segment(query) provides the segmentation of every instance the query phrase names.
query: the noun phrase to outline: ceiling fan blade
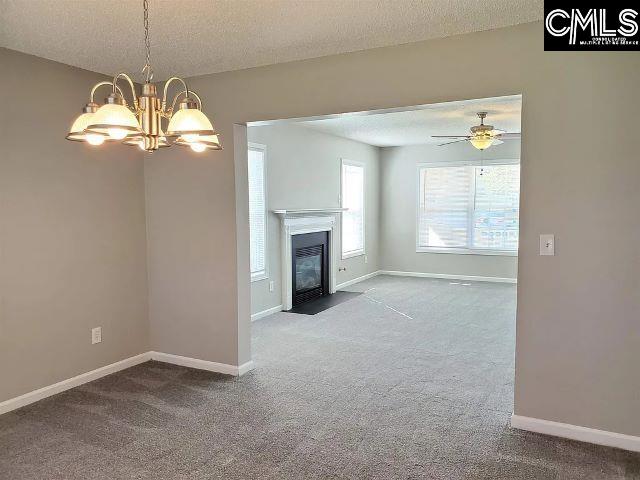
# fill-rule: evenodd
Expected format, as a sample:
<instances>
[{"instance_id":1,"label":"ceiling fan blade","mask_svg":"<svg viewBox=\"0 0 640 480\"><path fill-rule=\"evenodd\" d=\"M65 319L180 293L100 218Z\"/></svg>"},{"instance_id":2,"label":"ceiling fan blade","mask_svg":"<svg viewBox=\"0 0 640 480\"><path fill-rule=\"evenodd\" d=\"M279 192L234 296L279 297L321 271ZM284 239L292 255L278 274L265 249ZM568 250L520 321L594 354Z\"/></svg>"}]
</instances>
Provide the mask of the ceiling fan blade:
<instances>
[{"instance_id":1,"label":"ceiling fan blade","mask_svg":"<svg viewBox=\"0 0 640 480\"><path fill-rule=\"evenodd\" d=\"M520 132L514 133L510 133L507 132L497 135L497 139L498 138L502 140L509 139L517 139L521 138L521 134Z\"/></svg>"},{"instance_id":2,"label":"ceiling fan blade","mask_svg":"<svg viewBox=\"0 0 640 480\"><path fill-rule=\"evenodd\" d=\"M499 145L504 143L503 141L497 138L494 138L492 142L492 146Z\"/></svg>"},{"instance_id":3,"label":"ceiling fan blade","mask_svg":"<svg viewBox=\"0 0 640 480\"><path fill-rule=\"evenodd\" d=\"M464 141L468 141L468 138L462 138L464 139L460 139L445 143L441 144L438 144L438 146L443 146L455 143L463 142Z\"/></svg>"},{"instance_id":4,"label":"ceiling fan blade","mask_svg":"<svg viewBox=\"0 0 640 480\"><path fill-rule=\"evenodd\" d=\"M498 129L494 129L490 132L488 132L492 135L498 135L506 133L505 131Z\"/></svg>"},{"instance_id":5,"label":"ceiling fan blade","mask_svg":"<svg viewBox=\"0 0 640 480\"><path fill-rule=\"evenodd\" d=\"M433 135L430 137L435 138L469 138L469 136L467 135Z\"/></svg>"}]
</instances>

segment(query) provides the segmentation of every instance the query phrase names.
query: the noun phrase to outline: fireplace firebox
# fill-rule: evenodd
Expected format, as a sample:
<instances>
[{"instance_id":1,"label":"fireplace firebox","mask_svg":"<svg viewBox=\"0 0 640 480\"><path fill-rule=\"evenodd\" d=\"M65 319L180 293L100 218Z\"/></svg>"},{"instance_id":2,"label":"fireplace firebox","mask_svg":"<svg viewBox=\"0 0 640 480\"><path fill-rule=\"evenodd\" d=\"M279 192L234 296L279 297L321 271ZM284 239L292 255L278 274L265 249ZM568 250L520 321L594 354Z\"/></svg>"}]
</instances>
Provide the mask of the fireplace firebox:
<instances>
[{"instance_id":1,"label":"fireplace firebox","mask_svg":"<svg viewBox=\"0 0 640 480\"><path fill-rule=\"evenodd\" d=\"M329 294L329 240L328 231L317 232L293 235L291 240L292 244L292 304L295 306L316 298Z\"/></svg>"}]
</instances>

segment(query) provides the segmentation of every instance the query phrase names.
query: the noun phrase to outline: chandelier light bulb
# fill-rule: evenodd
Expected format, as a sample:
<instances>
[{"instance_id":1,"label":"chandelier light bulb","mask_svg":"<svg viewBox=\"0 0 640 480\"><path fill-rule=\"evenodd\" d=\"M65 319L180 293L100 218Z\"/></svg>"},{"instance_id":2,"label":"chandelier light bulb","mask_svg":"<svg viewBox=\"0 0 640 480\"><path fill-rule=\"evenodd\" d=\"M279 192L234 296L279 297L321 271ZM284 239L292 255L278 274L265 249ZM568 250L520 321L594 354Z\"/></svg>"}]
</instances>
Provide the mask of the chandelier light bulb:
<instances>
[{"instance_id":1,"label":"chandelier light bulb","mask_svg":"<svg viewBox=\"0 0 640 480\"><path fill-rule=\"evenodd\" d=\"M176 139L174 143L176 145L184 147L191 147L195 146L196 147L191 149L194 151L211 150L221 150L222 148L217 134L213 135L199 135L197 140L193 142L187 142L183 136Z\"/></svg>"},{"instance_id":2,"label":"chandelier light bulb","mask_svg":"<svg viewBox=\"0 0 640 480\"><path fill-rule=\"evenodd\" d=\"M199 136L198 134L186 134L181 136L183 138L185 142L189 143L197 141Z\"/></svg>"},{"instance_id":3,"label":"chandelier light bulb","mask_svg":"<svg viewBox=\"0 0 640 480\"><path fill-rule=\"evenodd\" d=\"M176 139L174 143L176 145L184 147L191 147L193 151L200 152L204 150L221 150L222 148L217 134L213 135L199 135L196 141L192 142L189 142L182 136Z\"/></svg>"},{"instance_id":4,"label":"chandelier light bulb","mask_svg":"<svg viewBox=\"0 0 640 480\"><path fill-rule=\"evenodd\" d=\"M92 134L90 133L85 136L87 143L94 146L98 146L104 143L105 139L106 138L102 135L98 134Z\"/></svg>"},{"instance_id":5,"label":"chandelier light bulb","mask_svg":"<svg viewBox=\"0 0 640 480\"><path fill-rule=\"evenodd\" d=\"M108 135L112 138L116 140L120 140L124 139L127 135L127 131L123 129L117 128L109 128L108 130L107 128Z\"/></svg>"}]
</instances>

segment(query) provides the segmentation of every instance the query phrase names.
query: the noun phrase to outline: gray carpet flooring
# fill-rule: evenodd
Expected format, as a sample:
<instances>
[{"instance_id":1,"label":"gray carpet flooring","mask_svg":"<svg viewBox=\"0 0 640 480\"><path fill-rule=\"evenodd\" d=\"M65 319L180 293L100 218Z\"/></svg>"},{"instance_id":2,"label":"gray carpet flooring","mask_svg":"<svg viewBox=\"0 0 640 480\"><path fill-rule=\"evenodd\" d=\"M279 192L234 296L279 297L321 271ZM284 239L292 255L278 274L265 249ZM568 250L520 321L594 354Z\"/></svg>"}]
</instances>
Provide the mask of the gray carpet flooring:
<instances>
[{"instance_id":1,"label":"gray carpet flooring","mask_svg":"<svg viewBox=\"0 0 640 480\"><path fill-rule=\"evenodd\" d=\"M151 361L58 395L0 417L0 479L40 479L330 479L640 479L640 455L510 429L508 425L512 407L515 300L515 287L511 285L393 277L378 277L351 287L365 293L314 316L279 313L253 323L255 370L238 379Z\"/></svg>"}]
</instances>

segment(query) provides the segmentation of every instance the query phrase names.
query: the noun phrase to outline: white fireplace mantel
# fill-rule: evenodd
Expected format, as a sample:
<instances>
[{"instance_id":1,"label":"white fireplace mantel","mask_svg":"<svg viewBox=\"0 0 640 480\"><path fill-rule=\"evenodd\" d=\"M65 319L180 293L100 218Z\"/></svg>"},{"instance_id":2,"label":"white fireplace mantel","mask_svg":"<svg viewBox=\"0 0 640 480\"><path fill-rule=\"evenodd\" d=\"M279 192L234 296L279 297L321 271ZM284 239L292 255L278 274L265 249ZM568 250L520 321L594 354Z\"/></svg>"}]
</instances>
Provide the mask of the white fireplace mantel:
<instances>
[{"instance_id":1,"label":"white fireplace mantel","mask_svg":"<svg viewBox=\"0 0 640 480\"><path fill-rule=\"evenodd\" d=\"M329 235L329 293L335 293L336 288L337 252L339 247L335 230L337 223L337 215L347 209L337 208L328 209L312 209L272 210L281 217L281 250L282 300L283 310L290 310L292 306L292 235L327 231Z\"/></svg>"}]
</instances>

